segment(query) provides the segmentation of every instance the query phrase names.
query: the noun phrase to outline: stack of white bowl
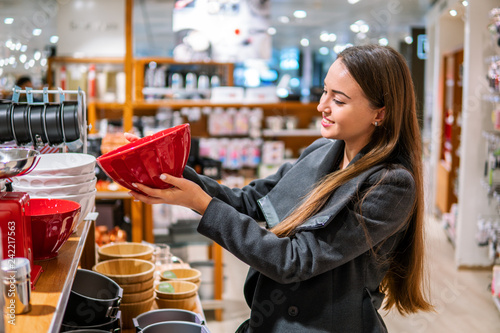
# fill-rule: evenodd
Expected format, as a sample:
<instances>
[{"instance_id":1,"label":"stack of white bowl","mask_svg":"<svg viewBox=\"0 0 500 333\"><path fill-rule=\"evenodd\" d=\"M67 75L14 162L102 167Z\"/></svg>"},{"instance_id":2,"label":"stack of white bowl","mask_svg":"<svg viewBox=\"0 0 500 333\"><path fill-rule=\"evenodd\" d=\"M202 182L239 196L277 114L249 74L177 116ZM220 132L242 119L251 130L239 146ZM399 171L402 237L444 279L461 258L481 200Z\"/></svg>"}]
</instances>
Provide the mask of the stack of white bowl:
<instances>
[{"instance_id":1,"label":"stack of white bowl","mask_svg":"<svg viewBox=\"0 0 500 333\"><path fill-rule=\"evenodd\" d=\"M56 153L54 154L44 154L40 155L36 167L28 174L13 178L12 189L16 192L25 192L29 194L31 198L56 198L70 200L80 203L81 207L81 214L78 222L73 229L75 231L78 226L93 209L95 205L96 186L95 168L96 160L94 156L88 154L76 153Z\"/></svg>"}]
</instances>

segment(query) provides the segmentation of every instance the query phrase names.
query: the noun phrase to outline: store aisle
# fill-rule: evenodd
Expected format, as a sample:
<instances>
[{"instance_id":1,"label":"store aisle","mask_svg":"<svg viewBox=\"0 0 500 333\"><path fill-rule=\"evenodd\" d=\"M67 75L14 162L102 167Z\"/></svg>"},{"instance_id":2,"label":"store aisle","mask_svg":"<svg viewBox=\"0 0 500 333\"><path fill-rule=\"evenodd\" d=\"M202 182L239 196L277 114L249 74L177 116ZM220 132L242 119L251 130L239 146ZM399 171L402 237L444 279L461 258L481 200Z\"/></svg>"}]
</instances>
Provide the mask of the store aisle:
<instances>
[{"instance_id":1,"label":"store aisle","mask_svg":"<svg viewBox=\"0 0 500 333\"><path fill-rule=\"evenodd\" d=\"M453 248L447 239L438 221L431 217L426 220L428 249L427 251L430 276L431 298L436 308L436 313L421 313L407 317L403 317L396 312L383 314L390 333L441 333L445 332L464 333L476 332L485 333L500 333L500 313L492 301L491 294L488 288L491 281L491 270L459 270L455 268ZM207 311L208 326L212 333L233 333L241 322L248 318L249 312L242 295L242 287L248 267L226 251L224 255L226 266L225 270L226 280L224 322L215 322L211 313Z\"/></svg>"}]
</instances>

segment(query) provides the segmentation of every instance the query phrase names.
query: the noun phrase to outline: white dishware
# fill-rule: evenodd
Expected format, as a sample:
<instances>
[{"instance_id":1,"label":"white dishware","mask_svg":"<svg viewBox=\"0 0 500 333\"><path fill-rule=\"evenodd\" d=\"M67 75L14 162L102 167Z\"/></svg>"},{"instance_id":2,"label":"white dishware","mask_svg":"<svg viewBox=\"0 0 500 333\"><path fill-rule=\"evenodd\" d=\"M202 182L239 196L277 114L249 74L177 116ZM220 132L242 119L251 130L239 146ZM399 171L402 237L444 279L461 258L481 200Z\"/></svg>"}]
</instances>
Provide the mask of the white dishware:
<instances>
[{"instance_id":1,"label":"white dishware","mask_svg":"<svg viewBox=\"0 0 500 333\"><path fill-rule=\"evenodd\" d=\"M41 154L37 165L30 173L31 176L37 175L64 176L71 176L87 174L93 172L96 164L96 159L93 155L80 153L55 153L51 154Z\"/></svg>"},{"instance_id":2,"label":"white dishware","mask_svg":"<svg viewBox=\"0 0 500 333\"><path fill-rule=\"evenodd\" d=\"M14 183L12 185L14 192L27 192L31 195L44 196L55 196L53 195L61 196L83 194L91 191L95 189L97 178L95 177L89 181L82 183L77 183L69 185L46 186L38 187L24 186Z\"/></svg>"},{"instance_id":3,"label":"white dishware","mask_svg":"<svg viewBox=\"0 0 500 333\"><path fill-rule=\"evenodd\" d=\"M70 176L63 176L41 175L33 175L29 174L16 177L13 177L13 183L19 186L30 187L49 187L71 185L84 183L90 181L95 178L95 172L93 171L90 173L80 175Z\"/></svg>"}]
</instances>

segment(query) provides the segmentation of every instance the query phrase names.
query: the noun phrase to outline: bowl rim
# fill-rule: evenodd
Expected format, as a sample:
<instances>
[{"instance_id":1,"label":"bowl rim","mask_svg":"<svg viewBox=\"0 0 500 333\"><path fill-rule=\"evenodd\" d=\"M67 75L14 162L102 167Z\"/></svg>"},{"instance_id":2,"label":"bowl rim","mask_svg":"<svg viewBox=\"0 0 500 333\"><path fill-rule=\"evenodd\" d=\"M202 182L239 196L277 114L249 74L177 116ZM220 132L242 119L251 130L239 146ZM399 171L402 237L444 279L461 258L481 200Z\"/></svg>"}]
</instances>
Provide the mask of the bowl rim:
<instances>
[{"instance_id":1,"label":"bowl rim","mask_svg":"<svg viewBox=\"0 0 500 333\"><path fill-rule=\"evenodd\" d=\"M137 256L141 256L149 254L153 254L154 250L154 249L151 245L145 244L138 242L113 242L100 246L102 247L98 247L98 254L110 257L113 257L117 259L123 258L124 259L130 258L132 259ZM150 248L142 252L131 254L111 254L100 251L103 249L107 249L111 247L118 246L132 246L139 245L147 247Z\"/></svg>"},{"instance_id":2,"label":"bowl rim","mask_svg":"<svg viewBox=\"0 0 500 333\"><path fill-rule=\"evenodd\" d=\"M155 292L160 295L174 295L178 296L187 295L196 294L198 290L198 286L194 283L189 281L181 280L172 280L170 281L161 281L157 284L155 286ZM177 282L182 284L186 284L186 283L194 289L182 292L177 292L171 293L167 292L159 291L159 286L163 283L170 283L173 282Z\"/></svg>"},{"instance_id":3,"label":"bowl rim","mask_svg":"<svg viewBox=\"0 0 500 333\"><path fill-rule=\"evenodd\" d=\"M64 166L61 170L71 169L76 168L82 168L90 165L96 162L96 157L90 154L71 152L66 153L56 153L40 154L40 162L34 170L35 172L31 175L40 175L36 172L44 172L43 175L49 175L45 172L51 172L56 170L50 168L51 165L47 165L48 168L43 168L45 161L53 156L61 156L65 157L74 156L84 156L85 159L89 159L89 161L85 161L85 163L77 165L68 165ZM77 175L72 175L75 176Z\"/></svg>"},{"instance_id":4,"label":"bowl rim","mask_svg":"<svg viewBox=\"0 0 500 333\"><path fill-rule=\"evenodd\" d=\"M121 278L125 278L136 277L153 273L156 268L156 267L152 262L145 260L141 259L127 258L117 258L119 259L114 259L102 261L93 266L92 270L105 275L109 277ZM106 274L95 270L96 267L106 265L104 264L112 262L116 262L118 261L128 261L126 262L134 261L138 261L152 266L151 268L143 272L134 274ZM148 280L150 279L146 280L144 281L150 281Z\"/></svg>"},{"instance_id":5,"label":"bowl rim","mask_svg":"<svg viewBox=\"0 0 500 333\"><path fill-rule=\"evenodd\" d=\"M79 183L69 184L65 185L47 186L27 186L15 184L13 182L12 186L21 189L29 191L31 190L36 191L40 190L41 191L50 191L56 189L67 189L79 187L89 185L93 183L93 182L97 183L97 177L94 176L91 180Z\"/></svg>"},{"instance_id":6,"label":"bowl rim","mask_svg":"<svg viewBox=\"0 0 500 333\"><path fill-rule=\"evenodd\" d=\"M40 217L57 214L61 214L74 213L80 210L80 213L82 207L80 203L70 200L55 198L30 198L30 211L29 216L32 217ZM69 210L65 210L57 213L45 214L33 214L33 208L32 204L35 202L40 202L43 201L53 201L64 202L68 205L70 205L76 207Z\"/></svg>"},{"instance_id":7,"label":"bowl rim","mask_svg":"<svg viewBox=\"0 0 500 333\"><path fill-rule=\"evenodd\" d=\"M186 267L187 268L178 268L164 269L160 271L160 278L161 282L174 281L186 281L190 282L190 280L197 279L201 278L201 271L197 269L189 267L190 268ZM172 278L167 278L163 277L163 272L167 271L171 271L175 273L175 271L179 271L180 270L186 270L195 271L196 275L188 277L178 278L180 277Z\"/></svg>"},{"instance_id":8,"label":"bowl rim","mask_svg":"<svg viewBox=\"0 0 500 333\"><path fill-rule=\"evenodd\" d=\"M169 134L187 129L187 130L191 129L189 123L184 123L176 126L165 129L139 139L133 142L130 142L104 154L96 158L98 162L107 159L111 157L119 156L130 151L130 150L142 148L151 142L164 137Z\"/></svg>"}]
</instances>

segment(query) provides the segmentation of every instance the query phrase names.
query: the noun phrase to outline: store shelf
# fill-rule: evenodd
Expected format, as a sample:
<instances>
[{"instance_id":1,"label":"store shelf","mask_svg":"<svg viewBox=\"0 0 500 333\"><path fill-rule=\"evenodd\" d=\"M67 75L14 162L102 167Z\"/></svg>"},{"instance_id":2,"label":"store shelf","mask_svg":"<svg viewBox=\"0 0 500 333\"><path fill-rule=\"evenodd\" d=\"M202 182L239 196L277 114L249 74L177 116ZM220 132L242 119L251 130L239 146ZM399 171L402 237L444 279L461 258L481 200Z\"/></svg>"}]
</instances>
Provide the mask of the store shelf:
<instances>
[{"instance_id":1,"label":"store shelf","mask_svg":"<svg viewBox=\"0 0 500 333\"><path fill-rule=\"evenodd\" d=\"M306 129L284 130L279 130L279 131L268 129L264 129L263 132L263 136L266 137L288 137L295 136L293 137L302 136L309 136L307 137L314 136L321 136L320 130L318 129Z\"/></svg>"}]
</instances>

